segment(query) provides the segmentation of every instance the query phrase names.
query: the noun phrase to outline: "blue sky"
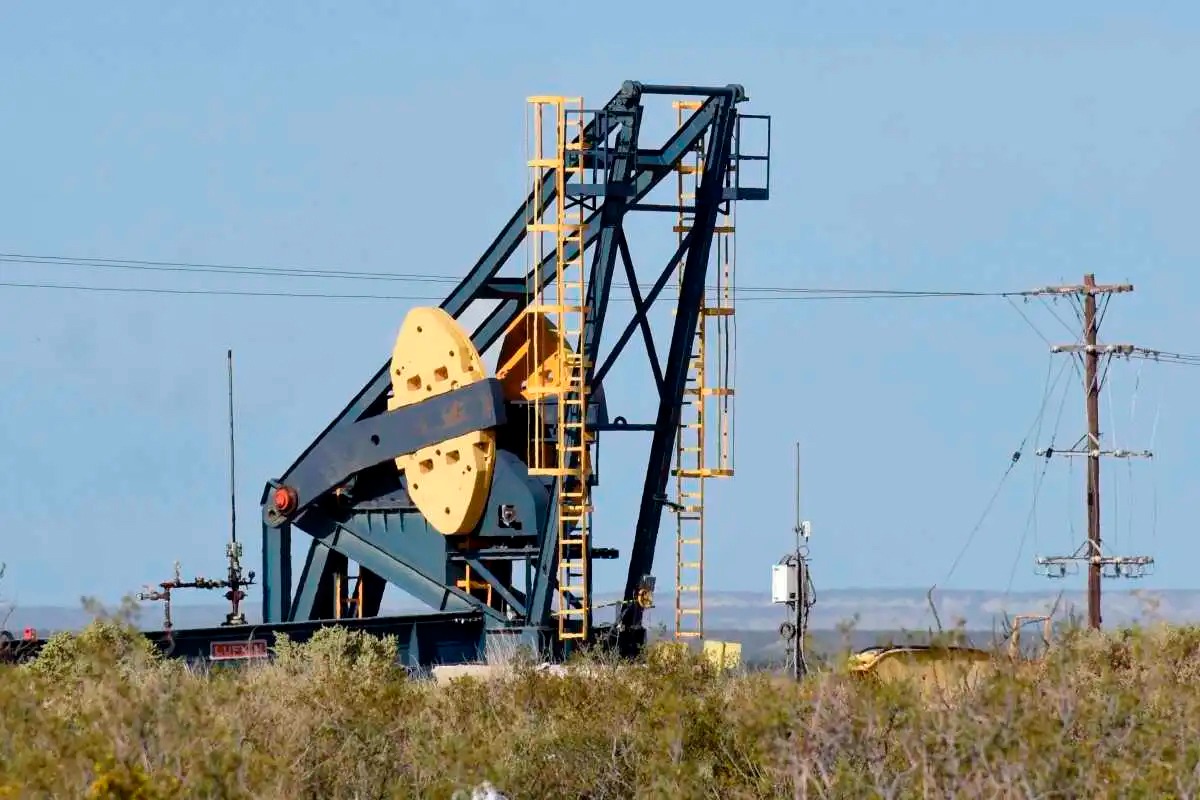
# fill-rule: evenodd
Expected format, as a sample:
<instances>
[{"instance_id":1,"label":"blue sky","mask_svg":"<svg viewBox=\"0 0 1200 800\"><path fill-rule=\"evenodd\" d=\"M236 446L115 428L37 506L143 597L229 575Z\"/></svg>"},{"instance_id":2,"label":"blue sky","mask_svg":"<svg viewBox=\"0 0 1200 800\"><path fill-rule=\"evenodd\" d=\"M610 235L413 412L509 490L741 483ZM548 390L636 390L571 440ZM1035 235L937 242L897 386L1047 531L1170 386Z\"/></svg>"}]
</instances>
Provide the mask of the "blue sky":
<instances>
[{"instance_id":1,"label":"blue sky","mask_svg":"<svg viewBox=\"0 0 1200 800\"><path fill-rule=\"evenodd\" d=\"M1113 300L1103 337L1188 353L1200 352L1193 313L1200 239L1195 223L1200 105L1188 76L1200 74L1200 12L1186 3L766 3L610 4L558 11L523 3L370 3L42 4L9 2L0 9L0 48L6 63L4 146L0 150L0 252L461 275L511 214L525 186L523 114L527 94L567 92L601 104L625 81L746 85L750 111L773 115L772 200L740 208L737 264L742 285L1018 291L1096 273L1101 281L1132 281L1137 292ZM111 600L167 575L178 557L186 572L219 573L227 525L224 350L235 349L238 403L238 501L252 566L257 566L257 500L264 481L283 470L388 356L407 302L123 294L1 287L0 559L10 565L2 592L24 604L73 602L83 593ZM803 446L803 493L819 587L1043 588L1032 555L1072 549L1083 537L1081 469L1052 465L1029 526L1036 464L1033 441L952 575L946 575L1040 407L1049 358L1046 344L1002 298L742 303L738 315L737 478L711 489L708 586L718 589L766 589L770 566L790 544L793 441ZM1143 587L1188 587L1198 547L1191 526L1200 422L1189 412L1200 374L1194 367L1116 363L1103 413L1119 447L1155 447L1154 464L1106 464L1105 532L1121 553L1151 552L1159 566ZM161 274L0 263L0 282L361 292L358 282ZM614 446L602 454L596 539L626 548L640 490L636 453ZM1057 446L1081 432L1082 395L1072 383ZM1031 322L1054 342L1070 337L1044 305L1026 307ZM614 373L610 394L636 392L646 373L636 361ZM369 284L377 292L431 296L441 285ZM657 570L668 585L674 546L664 523Z\"/></svg>"}]
</instances>

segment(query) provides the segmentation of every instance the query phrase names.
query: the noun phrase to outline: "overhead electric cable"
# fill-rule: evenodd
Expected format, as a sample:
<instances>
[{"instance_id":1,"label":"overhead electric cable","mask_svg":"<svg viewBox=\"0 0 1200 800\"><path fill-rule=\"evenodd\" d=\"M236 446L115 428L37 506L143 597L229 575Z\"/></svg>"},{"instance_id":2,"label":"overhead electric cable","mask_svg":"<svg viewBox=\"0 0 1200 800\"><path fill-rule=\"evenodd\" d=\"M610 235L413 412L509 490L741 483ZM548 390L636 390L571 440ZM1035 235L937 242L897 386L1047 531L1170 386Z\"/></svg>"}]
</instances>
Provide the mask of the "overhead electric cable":
<instances>
[{"instance_id":1,"label":"overhead electric cable","mask_svg":"<svg viewBox=\"0 0 1200 800\"><path fill-rule=\"evenodd\" d=\"M1022 456L1028 441L1040 428L1050 398L1062 377L1067 362L1062 361L1057 374L1051 382L1054 360L1052 355L1048 362L1044 389L1037 413L1032 423L1017 448L1010 457L1010 461L993 493L976 523L968 535L963 545L942 581L944 583L949 580L989 515L1007 480Z\"/></svg>"},{"instance_id":2,"label":"overhead electric cable","mask_svg":"<svg viewBox=\"0 0 1200 800\"><path fill-rule=\"evenodd\" d=\"M103 257L75 257L38 254L0 253L0 263L177 273L220 274L269 277L455 284L461 281L458 277L425 273L391 273L303 267L285 267L139 259L122 259ZM777 296L790 300L813 296L823 299L845 299L987 297L1019 297L1023 292L923 290L906 290L863 288L827 288L772 286L738 286L734 293L747 299L773 299ZM371 299L376 296L316 294L269 291L264 296L338 297L349 299ZM208 289L204 293L252 296L260 293L247 290L228 290ZM54 288L58 286L39 281L29 284L14 281L3 284L31 288ZM613 282L614 287L629 289L629 284ZM97 287L94 291L112 291L115 287ZM75 285L63 285L62 288L82 288ZM393 296L386 296L379 299L398 299Z\"/></svg>"}]
</instances>

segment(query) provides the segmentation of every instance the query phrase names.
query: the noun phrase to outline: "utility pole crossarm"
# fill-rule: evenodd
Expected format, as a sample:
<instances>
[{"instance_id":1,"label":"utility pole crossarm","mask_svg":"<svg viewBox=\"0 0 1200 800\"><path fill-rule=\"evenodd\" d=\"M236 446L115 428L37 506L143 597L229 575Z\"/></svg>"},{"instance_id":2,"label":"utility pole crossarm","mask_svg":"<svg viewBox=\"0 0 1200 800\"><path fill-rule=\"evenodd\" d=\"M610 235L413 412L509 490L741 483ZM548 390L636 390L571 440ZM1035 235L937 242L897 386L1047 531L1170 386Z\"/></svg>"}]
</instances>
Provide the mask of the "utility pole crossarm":
<instances>
[{"instance_id":1,"label":"utility pole crossarm","mask_svg":"<svg viewBox=\"0 0 1200 800\"><path fill-rule=\"evenodd\" d=\"M1054 345L1050 348L1052 353L1082 353L1090 355L1131 355L1142 350L1133 345L1125 344L1070 344L1066 345Z\"/></svg>"},{"instance_id":2,"label":"utility pole crossarm","mask_svg":"<svg viewBox=\"0 0 1200 800\"><path fill-rule=\"evenodd\" d=\"M1131 292L1135 289L1132 284L1120 284L1100 285L1086 281L1082 284L1076 285L1054 286L1043 287L1023 293L1027 296L1052 295L1076 295L1095 296L1101 294L1122 293Z\"/></svg>"},{"instance_id":3,"label":"utility pole crossarm","mask_svg":"<svg viewBox=\"0 0 1200 800\"><path fill-rule=\"evenodd\" d=\"M1050 448L1036 450L1036 455L1040 457L1063 456L1111 457L1116 458L1153 458L1153 452L1146 450L1138 450L1138 451L1122 449L1104 450L1099 448L1083 449L1072 449L1062 450Z\"/></svg>"}]
</instances>

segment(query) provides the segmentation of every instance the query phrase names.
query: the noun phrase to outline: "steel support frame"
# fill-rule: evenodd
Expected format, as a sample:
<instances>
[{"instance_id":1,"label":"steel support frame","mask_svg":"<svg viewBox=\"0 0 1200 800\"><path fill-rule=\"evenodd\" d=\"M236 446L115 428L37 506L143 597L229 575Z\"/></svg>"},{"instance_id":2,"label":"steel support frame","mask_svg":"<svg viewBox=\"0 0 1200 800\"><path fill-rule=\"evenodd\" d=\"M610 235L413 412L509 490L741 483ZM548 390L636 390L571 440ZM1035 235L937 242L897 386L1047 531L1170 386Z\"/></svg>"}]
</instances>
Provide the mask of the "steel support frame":
<instances>
[{"instance_id":1,"label":"steel support frame","mask_svg":"<svg viewBox=\"0 0 1200 800\"><path fill-rule=\"evenodd\" d=\"M588 142L602 140L612 163L605 163L606 184L586 187L584 192L604 196L599 208L586 219L585 245L594 248L583 342L589 375L597 389L636 328L641 330L660 397L623 601L617 610L618 632L641 628L641 608L632 602L643 576L650 574L686 374L688 349L695 332L718 206L728 198L722 189L732 156L732 139L737 121L736 105L746 98L740 86L713 88L645 85L628 81L584 129ZM498 613L447 583L444 575L412 567L417 554L405 552L395 536L373 542L359 519L365 513L355 509L337 520L313 508L286 524L263 528L263 563L264 623L311 619L330 566L328 552L351 558L382 579L400 586L435 608L462 613L472 608L499 626ZM696 201L696 222L648 294L642 298L622 221L630 210L660 210L638 204L707 133L708 163ZM480 353L486 352L524 311L526 300L553 279L555 264L552 253L522 279L495 277L522 242L535 196L531 193L469 272L440 306L457 319L477 301L500 301L471 336ZM472 572L488 582L515 608L524 608L526 628L548 631L558 546L551 533L539 542L528 597L505 585L473 558ZM305 462L361 421L384 412L390 383L386 362L336 418L317 436L278 482L286 484L292 474L313 468ZM639 149L638 138L642 113L641 96L652 94L697 95L707 99L660 149ZM615 261L619 254L633 290L635 312L602 365L596 369ZM680 261L684 261L683 283L665 371L660 366L646 315ZM290 540L293 525L314 537L304 572L292 598ZM554 201L554 173L533 191L541 193L542 204ZM647 430L647 425L604 425L602 430ZM615 147L606 143L615 131Z\"/></svg>"},{"instance_id":2,"label":"steel support frame","mask_svg":"<svg viewBox=\"0 0 1200 800\"><path fill-rule=\"evenodd\" d=\"M687 246L675 320L647 465L623 597L626 601L617 609L617 637L641 630L643 608L632 600L645 576L651 573L685 385L689 357L694 339L705 282L714 230L729 166L736 122L736 104L744 95L732 91L718 98L704 162L706 166L697 192L693 226L685 242Z\"/></svg>"}]
</instances>

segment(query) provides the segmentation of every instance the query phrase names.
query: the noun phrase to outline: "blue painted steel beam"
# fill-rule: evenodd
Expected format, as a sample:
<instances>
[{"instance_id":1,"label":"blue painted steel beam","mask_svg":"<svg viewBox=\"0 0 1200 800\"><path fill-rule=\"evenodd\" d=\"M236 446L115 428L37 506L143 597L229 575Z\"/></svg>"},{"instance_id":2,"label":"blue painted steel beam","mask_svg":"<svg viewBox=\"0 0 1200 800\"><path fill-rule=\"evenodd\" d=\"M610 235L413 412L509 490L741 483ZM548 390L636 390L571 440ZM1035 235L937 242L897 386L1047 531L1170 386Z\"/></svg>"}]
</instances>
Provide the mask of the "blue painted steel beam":
<instances>
[{"instance_id":1,"label":"blue painted steel beam","mask_svg":"<svg viewBox=\"0 0 1200 800\"><path fill-rule=\"evenodd\" d=\"M359 471L463 434L502 425L505 420L502 387L497 379L485 379L419 402L367 418L333 431L314 448L280 482L295 493L293 516ZM267 509L267 523L281 524L284 518L269 499Z\"/></svg>"},{"instance_id":2,"label":"blue painted steel beam","mask_svg":"<svg viewBox=\"0 0 1200 800\"><path fill-rule=\"evenodd\" d=\"M618 432L622 431L637 432L644 432L653 431L656 426L652 423L609 423L599 426L593 426L592 430L599 431L607 431Z\"/></svg>"},{"instance_id":3,"label":"blue painted steel beam","mask_svg":"<svg viewBox=\"0 0 1200 800\"><path fill-rule=\"evenodd\" d=\"M713 98L722 98L735 105L748 99L743 86L738 84L731 84L721 87L711 87L679 85L645 84L640 82L626 82L627 90L643 95L703 96Z\"/></svg>"},{"instance_id":4,"label":"blue painted steel beam","mask_svg":"<svg viewBox=\"0 0 1200 800\"><path fill-rule=\"evenodd\" d=\"M361 470L428 445L443 441L470 431L493 427L504 422L504 406L500 382L488 379L427 400L343 426L330 432L318 447L312 448L285 479L297 498L296 506L286 517L278 512L272 498L264 497L264 518L267 526L281 524L287 519L302 521L299 527L305 530L305 511L311 503ZM274 580L264 586L264 620L271 621L286 619L310 619L323 614L331 596L332 572L327 555L313 542L298 584L296 597L289 602L290 581ZM264 530L264 564L273 566L265 571L272 576L290 569L290 541L286 550L281 537L276 537Z\"/></svg>"},{"instance_id":5,"label":"blue painted steel beam","mask_svg":"<svg viewBox=\"0 0 1200 800\"><path fill-rule=\"evenodd\" d=\"M466 562L474 572L491 586L512 608L521 618L527 618L528 614L524 602L517 597L504 582L499 580L486 566L483 562L476 558L467 558Z\"/></svg>"},{"instance_id":6,"label":"blue painted steel beam","mask_svg":"<svg viewBox=\"0 0 1200 800\"><path fill-rule=\"evenodd\" d=\"M380 610L382 597L386 587L386 580L360 565L358 580L362 582L362 616L368 617L377 616Z\"/></svg>"},{"instance_id":7,"label":"blue painted steel beam","mask_svg":"<svg viewBox=\"0 0 1200 800\"><path fill-rule=\"evenodd\" d=\"M287 524L277 527L268 525L264 520L262 524L262 545L263 555L261 569L261 582L263 598L262 609L262 618L264 623L281 622L288 618L292 604L291 545L291 525Z\"/></svg>"},{"instance_id":8,"label":"blue painted steel beam","mask_svg":"<svg viewBox=\"0 0 1200 800\"><path fill-rule=\"evenodd\" d=\"M653 167L638 171L633 179L634 191L631 201L635 203L655 188L673 170L674 166L703 136L714 116L715 100L701 106L672 136L661 150L660 163ZM477 348L482 352L495 343L523 310L525 302L511 299L501 302L475 330L472 339ZM555 255L547 255L540 267L536 267L526 276L526 293L532 295L539 291L554 277L556 269ZM593 243L600 230L600 213L593 213L585 222L584 239L586 247ZM567 258L575 257L578 249L574 244L565 248Z\"/></svg>"},{"instance_id":9,"label":"blue painted steel beam","mask_svg":"<svg viewBox=\"0 0 1200 800\"><path fill-rule=\"evenodd\" d=\"M507 277L496 277L489 280L479 292L477 299L516 299L523 298L526 290L526 282L523 278Z\"/></svg>"},{"instance_id":10,"label":"blue painted steel beam","mask_svg":"<svg viewBox=\"0 0 1200 800\"><path fill-rule=\"evenodd\" d=\"M490 561L503 560L523 560L536 556L539 551L538 547L512 547L499 546L453 552L449 555L450 561L461 561L466 562L472 559L485 559Z\"/></svg>"},{"instance_id":11,"label":"blue painted steel beam","mask_svg":"<svg viewBox=\"0 0 1200 800\"><path fill-rule=\"evenodd\" d=\"M719 104L705 156L705 166L697 192L695 217L691 229L665 375L665 391L660 396L656 425L651 444L623 598L628 601L635 597L640 582L652 569L662 510L686 380L704 288L714 229L730 159L736 114L735 105L741 94L732 94ZM625 602L618 608L617 621L618 629L641 628L643 608L635 602Z\"/></svg>"},{"instance_id":12,"label":"blue painted steel beam","mask_svg":"<svg viewBox=\"0 0 1200 800\"><path fill-rule=\"evenodd\" d=\"M338 626L349 630L365 632L377 636L397 636L397 661L408 667L429 667L437 665L476 662L483 658L484 624L482 616L478 612L456 613L434 613L338 620ZM260 641L269 651L275 647L280 634L286 635L291 642L302 643L308 641L318 630L329 625L329 620L300 621L241 627L215 627L172 631L169 635L163 632L146 633L146 637L168 656L200 663L209 662L213 644L246 644Z\"/></svg>"},{"instance_id":13,"label":"blue painted steel beam","mask_svg":"<svg viewBox=\"0 0 1200 800\"><path fill-rule=\"evenodd\" d=\"M338 627L353 631L360 631L376 636L395 636L397 640L397 661L408 668L478 662L484 658L486 629L480 612L435 612L339 620ZM330 620L315 620L228 627L224 626L147 632L142 634L166 656L194 663L221 663L211 661L213 647L258 645L273 653L281 634L297 644L307 642L317 631L330 625ZM37 657L46 644L45 639L29 642L18 642L8 651L0 650L0 663L29 661ZM228 663L246 663L243 659Z\"/></svg>"},{"instance_id":14,"label":"blue painted steel beam","mask_svg":"<svg viewBox=\"0 0 1200 800\"><path fill-rule=\"evenodd\" d=\"M467 593L449 584L445 571L444 548L439 559L441 571L433 575L433 553L418 552L423 540L440 535L433 531L409 529L385 537L381 532L367 529L358 518L338 523L311 508L305 515L306 530L314 537L314 545L321 544L365 567L428 606L437 610L464 611L476 608L499 621L505 619L499 611L481 606ZM302 618L307 608L298 603L296 618Z\"/></svg>"},{"instance_id":15,"label":"blue painted steel beam","mask_svg":"<svg viewBox=\"0 0 1200 800\"><path fill-rule=\"evenodd\" d=\"M642 333L645 348L657 389L661 397L664 390L664 380L652 333L650 329L647 316L648 306L641 294L636 272L623 230L622 229L619 241L619 249L631 290L634 307L634 318L638 323ZM618 353L622 345L613 349ZM616 356L610 355L610 360ZM666 274L670 272L669 267Z\"/></svg>"},{"instance_id":16,"label":"blue painted steel beam","mask_svg":"<svg viewBox=\"0 0 1200 800\"><path fill-rule=\"evenodd\" d=\"M310 547L305 565L300 575L299 588L287 620L298 620L327 619L332 617L332 588L333 574L339 564L344 567L346 559L344 554L335 553L329 545L315 538Z\"/></svg>"},{"instance_id":17,"label":"blue painted steel beam","mask_svg":"<svg viewBox=\"0 0 1200 800\"><path fill-rule=\"evenodd\" d=\"M689 251L695 235L695 227L688 231L646 296L639 311L636 307L634 314L612 347L595 375L594 381L601 383L623 350L639 323L644 322L646 313L656 300L679 263ZM637 284L635 280L630 282Z\"/></svg>"}]
</instances>

